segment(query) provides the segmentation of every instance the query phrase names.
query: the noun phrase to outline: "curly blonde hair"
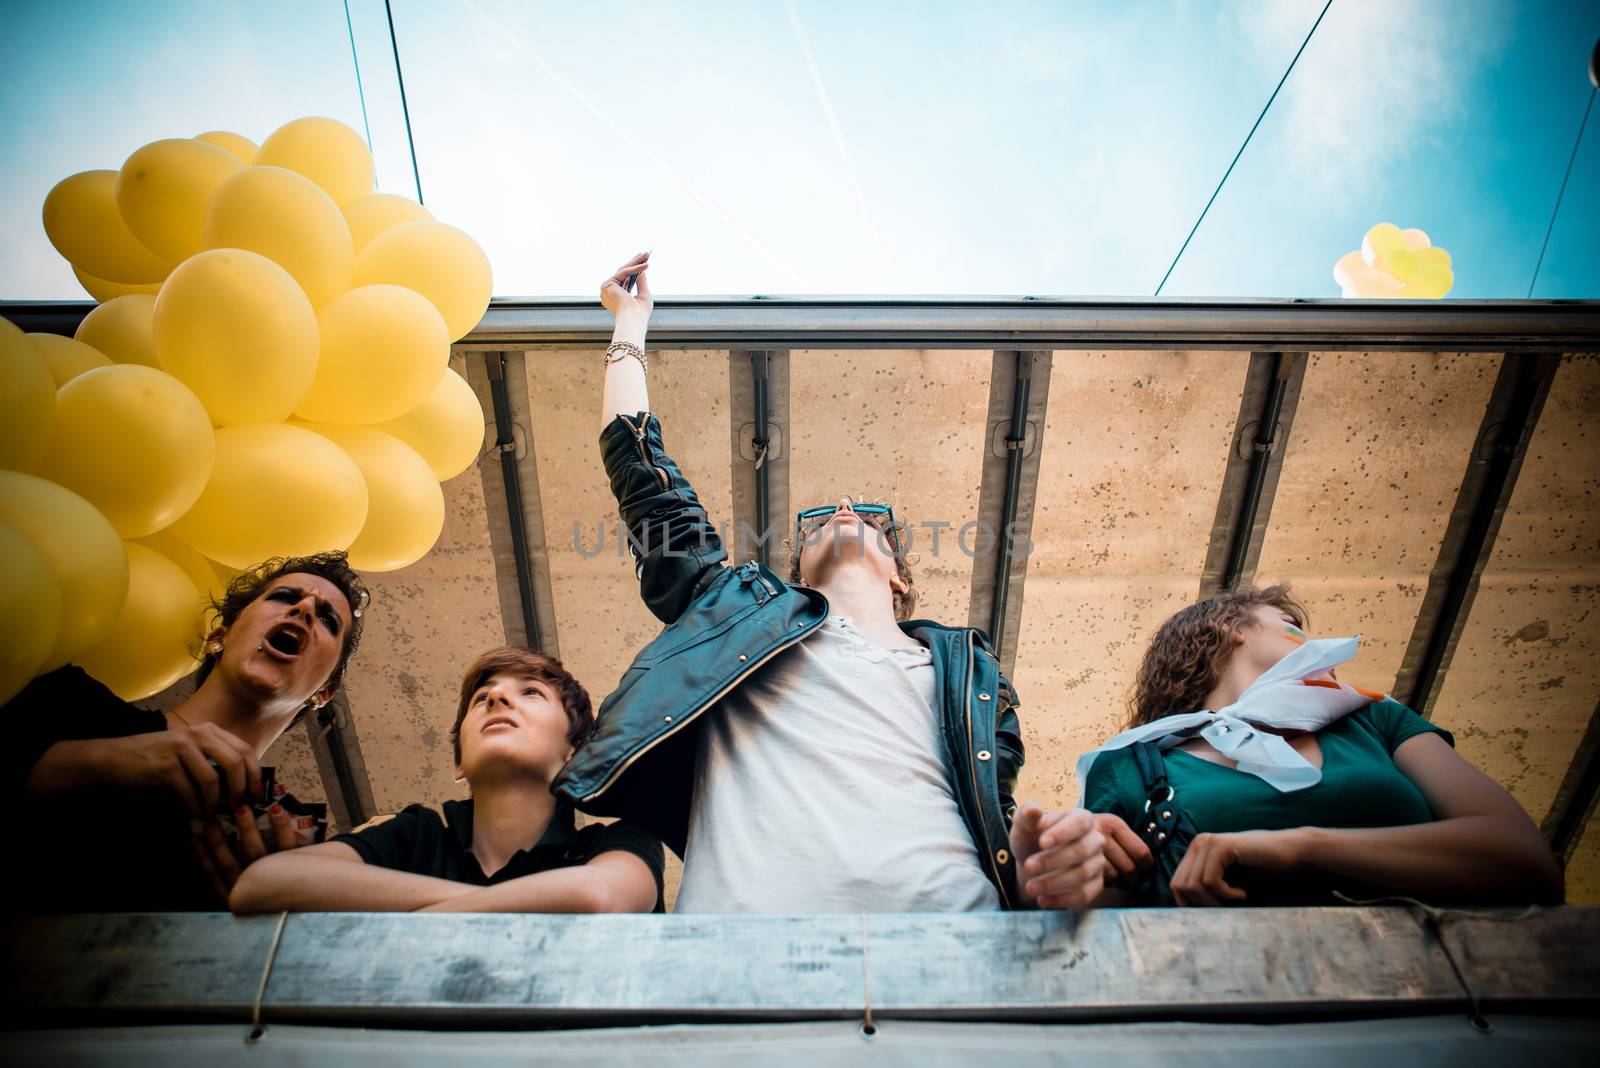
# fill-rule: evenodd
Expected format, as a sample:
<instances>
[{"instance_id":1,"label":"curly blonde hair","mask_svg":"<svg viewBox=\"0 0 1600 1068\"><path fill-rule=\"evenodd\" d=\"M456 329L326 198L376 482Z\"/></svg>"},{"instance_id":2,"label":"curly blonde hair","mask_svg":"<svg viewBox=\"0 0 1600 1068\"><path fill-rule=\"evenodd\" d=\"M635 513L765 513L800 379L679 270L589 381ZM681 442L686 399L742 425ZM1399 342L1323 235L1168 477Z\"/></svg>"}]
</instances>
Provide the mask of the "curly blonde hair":
<instances>
[{"instance_id":1,"label":"curly blonde hair","mask_svg":"<svg viewBox=\"0 0 1600 1068\"><path fill-rule=\"evenodd\" d=\"M903 551L900 533L907 525L903 519L897 518L895 527L886 530L886 539L893 553L898 575L906 585L905 591L893 590L893 608L896 622L904 622L914 617L918 601L918 595L910 565L917 561L918 554ZM790 559L788 582L801 583L800 559L803 540L797 528L783 542ZM848 497L856 504L888 504L883 498L870 498L848 494L840 494ZM863 521L883 528L874 517L863 517ZM837 496L814 506L836 503Z\"/></svg>"},{"instance_id":2,"label":"curly blonde hair","mask_svg":"<svg viewBox=\"0 0 1600 1068\"><path fill-rule=\"evenodd\" d=\"M1144 655L1128 705L1128 727L1139 726L1170 715L1197 711L1219 680L1224 663L1235 647L1234 636L1239 627L1254 625L1253 611L1262 606L1287 612L1303 630L1309 622L1305 609L1291 596L1287 583L1259 589L1247 584L1182 609L1161 624Z\"/></svg>"}]
</instances>

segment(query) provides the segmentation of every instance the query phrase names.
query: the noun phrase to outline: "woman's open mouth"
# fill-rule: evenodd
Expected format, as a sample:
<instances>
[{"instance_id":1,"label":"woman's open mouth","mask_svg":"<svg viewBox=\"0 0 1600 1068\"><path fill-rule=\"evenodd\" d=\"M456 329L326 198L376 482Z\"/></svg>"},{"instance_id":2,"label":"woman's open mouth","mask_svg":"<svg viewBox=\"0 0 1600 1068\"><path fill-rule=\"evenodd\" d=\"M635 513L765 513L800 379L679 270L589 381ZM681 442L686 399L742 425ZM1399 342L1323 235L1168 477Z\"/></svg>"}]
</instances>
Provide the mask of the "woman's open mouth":
<instances>
[{"instance_id":1,"label":"woman's open mouth","mask_svg":"<svg viewBox=\"0 0 1600 1068\"><path fill-rule=\"evenodd\" d=\"M309 636L303 628L291 623L279 623L267 632L263 648L279 659L291 660L297 657L307 644Z\"/></svg>"}]
</instances>

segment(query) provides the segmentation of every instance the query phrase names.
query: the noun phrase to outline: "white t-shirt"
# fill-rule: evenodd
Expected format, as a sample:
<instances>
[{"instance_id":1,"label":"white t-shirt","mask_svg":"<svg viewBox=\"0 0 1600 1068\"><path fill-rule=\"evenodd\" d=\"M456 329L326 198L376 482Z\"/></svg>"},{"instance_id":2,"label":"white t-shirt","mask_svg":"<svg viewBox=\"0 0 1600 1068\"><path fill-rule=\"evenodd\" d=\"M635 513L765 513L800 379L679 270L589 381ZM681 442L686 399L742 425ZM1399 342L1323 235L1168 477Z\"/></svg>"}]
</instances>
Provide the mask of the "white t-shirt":
<instances>
[{"instance_id":1,"label":"white t-shirt","mask_svg":"<svg viewBox=\"0 0 1600 1068\"><path fill-rule=\"evenodd\" d=\"M948 779L937 705L935 669L929 649L885 649L863 636L845 616L831 615L813 632L756 671L702 716L684 874L674 911L763 913L850 912L936 912L999 909L999 895L986 876Z\"/></svg>"}]
</instances>

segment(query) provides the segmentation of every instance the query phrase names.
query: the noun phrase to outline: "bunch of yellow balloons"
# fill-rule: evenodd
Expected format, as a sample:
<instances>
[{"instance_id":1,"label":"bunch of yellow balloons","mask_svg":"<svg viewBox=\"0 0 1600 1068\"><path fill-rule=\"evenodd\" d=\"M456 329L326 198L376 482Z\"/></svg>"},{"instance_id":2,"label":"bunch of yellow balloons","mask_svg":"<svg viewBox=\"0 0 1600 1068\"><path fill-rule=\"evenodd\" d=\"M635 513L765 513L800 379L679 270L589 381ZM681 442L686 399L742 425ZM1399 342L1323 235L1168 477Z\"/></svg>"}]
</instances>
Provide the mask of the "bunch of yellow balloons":
<instances>
[{"instance_id":1,"label":"bunch of yellow balloons","mask_svg":"<svg viewBox=\"0 0 1600 1068\"><path fill-rule=\"evenodd\" d=\"M58 182L43 203L45 233L98 304L71 338L22 332L0 319L0 703L44 671L75 662L128 700L155 693L193 669L209 602L232 572L271 557L345 548L357 569L382 572L410 565L431 550L443 526L441 483L471 466L483 446L484 416L472 388L448 366L450 345L480 321L493 286L489 261L473 239L404 197L376 193L370 151L354 129L325 117L290 121L259 144L225 131L153 142L134 152L119 170L86 171Z\"/></svg>"},{"instance_id":2,"label":"bunch of yellow balloons","mask_svg":"<svg viewBox=\"0 0 1600 1068\"><path fill-rule=\"evenodd\" d=\"M1364 236L1361 249L1347 254L1338 260L1332 272L1343 297L1442 299L1453 286L1452 260L1447 250L1432 245L1426 232L1415 228L1401 229L1391 223L1384 222L1371 227Z\"/></svg>"}]
</instances>

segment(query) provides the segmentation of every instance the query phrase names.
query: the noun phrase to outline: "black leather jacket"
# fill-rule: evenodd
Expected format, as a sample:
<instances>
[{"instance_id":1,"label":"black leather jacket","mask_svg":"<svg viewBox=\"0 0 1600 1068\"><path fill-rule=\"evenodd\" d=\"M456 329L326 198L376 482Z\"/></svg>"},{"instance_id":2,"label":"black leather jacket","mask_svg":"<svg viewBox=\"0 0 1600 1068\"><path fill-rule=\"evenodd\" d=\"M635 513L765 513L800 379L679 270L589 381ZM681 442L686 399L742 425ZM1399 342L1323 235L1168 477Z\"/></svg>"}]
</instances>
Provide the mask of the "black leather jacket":
<instances>
[{"instance_id":1,"label":"black leather jacket","mask_svg":"<svg viewBox=\"0 0 1600 1068\"><path fill-rule=\"evenodd\" d=\"M826 598L814 588L788 584L755 561L728 567L726 551L687 479L663 449L659 419L642 411L633 417L617 415L599 436L605 469L628 531L644 602L667 625L635 658L615 690L601 702L593 735L557 778L552 790L591 814L623 817L652 831L681 856L685 847L692 792L699 716L758 667L814 630L829 614ZM988 876L1008 909L1014 904L1014 864L1009 851L1009 829L1015 806L1011 796L1023 757L1015 691L1002 672L983 631L914 619L900 623L902 630L931 649L941 697L940 714L950 784Z\"/></svg>"}]
</instances>

